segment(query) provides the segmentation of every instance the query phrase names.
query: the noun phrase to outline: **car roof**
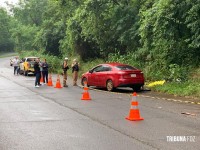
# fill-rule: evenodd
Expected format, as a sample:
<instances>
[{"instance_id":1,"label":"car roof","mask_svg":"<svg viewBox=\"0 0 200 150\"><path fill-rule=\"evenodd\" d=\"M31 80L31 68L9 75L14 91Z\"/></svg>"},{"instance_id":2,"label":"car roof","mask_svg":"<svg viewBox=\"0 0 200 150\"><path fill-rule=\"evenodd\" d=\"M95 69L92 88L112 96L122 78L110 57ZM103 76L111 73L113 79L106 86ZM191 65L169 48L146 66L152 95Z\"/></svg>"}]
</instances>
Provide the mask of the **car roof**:
<instances>
[{"instance_id":1,"label":"car roof","mask_svg":"<svg viewBox=\"0 0 200 150\"><path fill-rule=\"evenodd\" d=\"M108 63L100 64L101 65L106 65L117 66L121 65L120 66L128 65L126 64L124 64L116 62L112 62Z\"/></svg>"},{"instance_id":2,"label":"car roof","mask_svg":"<svg viewBox=\"0 0 200 150\"><path fill-rule=\"evenodd\" d=\"M32 56L34 57L24 57L27 58L38 58L40 57L36 57Z\"/></svg>"}]
</instances>

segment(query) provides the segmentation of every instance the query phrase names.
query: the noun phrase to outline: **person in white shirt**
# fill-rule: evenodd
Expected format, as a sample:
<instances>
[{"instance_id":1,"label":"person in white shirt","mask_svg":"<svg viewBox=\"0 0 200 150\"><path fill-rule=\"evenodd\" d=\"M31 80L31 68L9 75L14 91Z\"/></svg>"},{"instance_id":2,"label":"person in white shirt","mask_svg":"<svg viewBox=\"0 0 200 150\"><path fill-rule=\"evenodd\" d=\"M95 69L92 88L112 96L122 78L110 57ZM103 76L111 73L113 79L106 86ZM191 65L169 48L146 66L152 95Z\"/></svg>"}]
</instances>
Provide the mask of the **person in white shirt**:
<instances>
[{"instance_id":1,"label":"person in white shirt","mask_svg":"<svg viewBox=\"0 0 200 150\"><path fill-rule=\"evenodd\" d=\"M18 76L19 72L19 68L20 60L19 61L18 56L16 56L13 60L14 71L14 75L17 74Z\"/></svg>"}]
</instances>

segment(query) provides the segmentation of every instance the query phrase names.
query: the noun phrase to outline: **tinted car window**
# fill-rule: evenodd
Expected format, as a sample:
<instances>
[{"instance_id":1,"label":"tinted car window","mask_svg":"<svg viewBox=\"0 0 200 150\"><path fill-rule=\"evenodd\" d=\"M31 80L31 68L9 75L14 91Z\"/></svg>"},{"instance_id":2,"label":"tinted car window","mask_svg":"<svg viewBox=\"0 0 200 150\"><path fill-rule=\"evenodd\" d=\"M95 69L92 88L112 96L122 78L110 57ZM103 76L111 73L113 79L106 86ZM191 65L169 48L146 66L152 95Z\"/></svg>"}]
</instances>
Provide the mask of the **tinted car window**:
<instances>
[{"instance_id":1,"label":"tinted car window","mask_svg":"<svg viewBox=\"0 0 200 150\"><path fill-rule=\"evenodd\" d=\"M117 66L115 67L119 70L135 70L137 69L131 66L125 65L122 66Z\"/></svg>"},{"instance_id":2,"label":"tinted car window","mask_svg":"<svg viewBox=\"0 0 200 150\"><path fill-rule=\"evenodd\" d=\"M94 71L92 72L100 72L111 71L112 69L112 68L108 66L104 66L100 65L102 66L98 66L92 70Z\"/></svg>"},{"instance_id":3,"label":"tinted car window","mask_svg":"<svg viewBox=\"0 0 200 150\"><path fill-rule=\"evenodd\" d=\"M103 66L98 66L92 70L94 71L92 72L99 72L103 71Z\"/></svg>"},{"instance_id":4,"label":"tinted car window","mask_svg":"<svg viewBox=\"0 0 200 150\"><path fill-rule=\"evenodd\" d=\"M103 66L103 71L111 71L113 69L111 67L107 66Z\"/></svg>"},{"instance_id":5,"label":"tinted car window","mask_svg":"<svg viewBox=\"0 0 200 150\"><path fill-rule=\"evenodd\" d=\"M35 58L28 58L27 61L35 61Z\"/></svg>"}]
</instances>

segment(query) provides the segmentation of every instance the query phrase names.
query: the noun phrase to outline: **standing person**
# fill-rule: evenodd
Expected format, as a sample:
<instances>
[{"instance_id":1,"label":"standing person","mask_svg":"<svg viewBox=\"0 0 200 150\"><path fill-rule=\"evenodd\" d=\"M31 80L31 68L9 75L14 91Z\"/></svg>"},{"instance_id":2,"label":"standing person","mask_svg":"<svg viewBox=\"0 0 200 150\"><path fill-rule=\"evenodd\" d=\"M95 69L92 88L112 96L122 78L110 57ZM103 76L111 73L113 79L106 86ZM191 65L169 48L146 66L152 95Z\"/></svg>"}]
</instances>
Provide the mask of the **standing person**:
<instances>
[{"instance_id":1,"label":"standing person","mask_svg":"<svg viewBox=\"0 0 200 150\"><path fill-rule=\"evenodd\" d=\"M68 58L65 58L65 59L62 65L63 73L63 87L68 87L67 82L67 70L69 69L68 62Z\"/></svg>"},{"instance_id":2,"label":"standing person","mask_svg":"<svg viewBox=\"0 0 200 150\"><path fill-rule=\"evenodd\" d=\"M46 61L46 59L44 59L44 62L42 64L42 73L44 85L45 84L49 83L48 82L48 65Z\"/></svg>"},{"instance_id":3,"label":"standing person","mask_svg":"<svg viewBox=\"0 0 200 150\"><path fill-rule=\"evenodd\" d=\"M76 59L74 59L72 65L73 81L73 86L77 86L78 73L79 69L79 65Z\"/></svg>"},{"instance_id":4,"label":"standing person","mask_svg":"<svg viewBox=\"0 0 200 150\"><path fill-rule=\"evenodd\" d=\"M41 58L38 58L38 62L40 70L39 82L39 86L43 85L40 83L41 79L41 78L43 75L42 76L42 71L43 67L42 69L42 63L40 59Z\"/></svg>"},{"instance_id":5,"label":"standing person","mask_svg":"<svg viewBox=\"0 0 200 150\"><path fill-rule=\"evenodd\" d=\"M40 70L39 59L36 59L35 63L34 64L34 72L36 77L35 82L35 87L39 87L40 83L41 71Z\"/></svg>"},{"instance_id":6,"label":"standing person","mask_svg":"<svg viewBox=\"0 0 200 150\"><path fill-rule=\"evenodd\" d=\"M18 56L16 56L13 61L14 71L14 76L16 72L17 76L19 73L19 67L20 59L19 61Z\"/></svg>"}]
</instances>

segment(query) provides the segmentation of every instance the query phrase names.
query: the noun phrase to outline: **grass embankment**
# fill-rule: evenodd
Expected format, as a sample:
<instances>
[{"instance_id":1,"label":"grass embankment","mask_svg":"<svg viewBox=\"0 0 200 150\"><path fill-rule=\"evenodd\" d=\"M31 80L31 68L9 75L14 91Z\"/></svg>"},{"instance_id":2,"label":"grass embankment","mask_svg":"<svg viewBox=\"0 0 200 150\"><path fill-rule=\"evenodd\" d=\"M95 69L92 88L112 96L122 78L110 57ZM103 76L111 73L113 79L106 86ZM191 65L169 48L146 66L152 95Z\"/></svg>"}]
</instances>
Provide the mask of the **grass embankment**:
<instances>
[{"instance_id":1,"label":"grass embankment","mask_svg":"<svg viewBox=\"0 0 200 150\"><path fill-rule=\"evenodd\" d=\"M163 85L156 85L151 87L151 90L156 91L162 92L178 96L188 96L193 97L200 98L200 68L198 69L193 70L192 75L191 73L190 75L188 71L188 78L186 81L178 81L170 82L166 81ZM50 73L51 72L61 74L62 72L61 66L64 59L64 57L62 58L54 57L56 56L44 55L44 54L33 51L34 52L24 52L20 54L20 56L21 58L27 56L37 56L41 58L41 59L46 58L48 63L51 65ZM85 62L80 61L80 67L79 76L83 75L81 74L85 72L86 72L90 69L98 64L106 62L104 60L100 59L95 59L97 60L93 60ZM145 73L145 68L139 68L144 71L145 77L146 78L148 79L148 75L150 74ZM69 60L68 62L70 67L74 57L70 58L69 56ZM71 74L71 67L69 71L68 72L70 76ZM147 84L151 83L151 81L147 81L149 82L145 84ZM122 61L118 60L118 62L122 62L125 63ZM114 62L116 60L110 60ZM128 64L130 63L126 62L124 62ZM156 72L152 73L155 74L156 74ZM133 65L135 64L131 64L129 65Z\"/></svg>"},{"instance_id":2,"label":"grass embankment","mask_svg":"<svg viewBox=\"0 0 200 150\"><path fill-rule=\"evenodd\" d=\"M181 83L171 82L166 82L166 83L162 85L158 85L156 86L151 88L152 90L166 93L171 94L178 96L187 96L195 98L200 98L200 81L196 82L196 81L189 80L189 81Z\"/></svg>"},{"instance_id":3,"label":"grass embankment","mask_svg":"<svg viewBox=\"0 0 200 150\"><path fill-rule=\"evenodd\" d=\"M16 54L18 53L12 52L5 52L7 53L3 52L0 52L0 58L9 57L18 55Z\"/></svg>"},{"instance_id":4,"label":"grass embankment","mask_svg":"<svg viewBox=\"0 0 200 150\"><path fill-rule=\"evenodd\" d=\"M200 67L199 69L195 69L192 74L189 74L189 79L187 81L181 82L166 82L165 84L161 85L159 85L152 87L152 90L164 92L170 94L172 94L178 96L188 96L193 97L200 98Z\"/></svg>"}]
</instances>

